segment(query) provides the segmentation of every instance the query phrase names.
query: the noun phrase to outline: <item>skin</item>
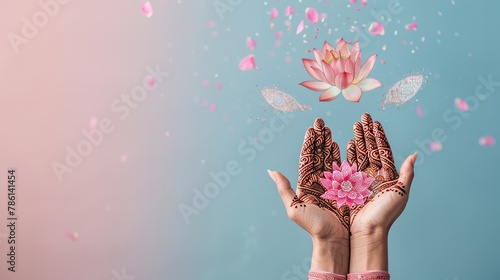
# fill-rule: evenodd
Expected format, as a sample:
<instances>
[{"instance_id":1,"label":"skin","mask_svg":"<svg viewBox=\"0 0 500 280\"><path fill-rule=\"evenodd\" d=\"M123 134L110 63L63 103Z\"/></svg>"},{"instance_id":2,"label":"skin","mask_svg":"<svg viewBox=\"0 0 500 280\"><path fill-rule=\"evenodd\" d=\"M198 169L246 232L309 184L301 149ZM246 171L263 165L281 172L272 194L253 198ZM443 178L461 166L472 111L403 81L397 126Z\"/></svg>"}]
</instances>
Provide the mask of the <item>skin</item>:
<instances>
[{"instance_id":1,"label":"skin","mask_svg":"<svg viewBox=\"0 0 500 280\"><path fill-rule=\"evenodd\" d=\"M405 208L414 174L413 167L417 157L416 153L408 157L402 165L398 176L390 147L381 124L372 120L370 115L366 113L362 115L361 121L354 124L354 139L349 142L347 149L347 159L350 164L356 162L359 169L376 178L372 194L363 205L354 206L350 209L345 205L337 208L336 202L327 200L320 197L326 190L318 179L323 177L323 171L331 171L333 161L340 165L341 161L337 143L332 141L330 130L321 119L316 119L314 126L308 129L301 152L299 167L299 178L296 192L291 188L289 180L278 171L268 171L271 178L275 181L289 218L309 233L313 244L311 270L321 270L343 275L350 273L359 273L371 270L379 270L388 271L387 239L390 228Z\"/></svg>"}]
</instances>

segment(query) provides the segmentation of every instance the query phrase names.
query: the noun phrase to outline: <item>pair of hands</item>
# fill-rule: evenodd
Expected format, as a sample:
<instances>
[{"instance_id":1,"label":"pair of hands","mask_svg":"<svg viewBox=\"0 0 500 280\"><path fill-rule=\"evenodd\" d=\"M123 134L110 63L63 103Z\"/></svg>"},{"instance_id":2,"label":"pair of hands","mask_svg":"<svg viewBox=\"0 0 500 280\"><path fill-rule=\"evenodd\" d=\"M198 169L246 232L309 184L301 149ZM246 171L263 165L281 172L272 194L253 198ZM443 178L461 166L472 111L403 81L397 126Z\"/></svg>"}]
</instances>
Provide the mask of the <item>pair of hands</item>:
<instances>
[{"instance_id":1,"label":"pair of hands","mask_svg":"<svg viewBox=\"0 0 500 280\"><path fill-rule=\"evenodd\" d=\"M269 171L270 175L277 184L278 190L284 202L289 218L308 232L313 240L313 255L311 269L334 272L343 275L370 270L388 270L387 258L387 238L390 227L403 211L407 203L413 175L413 167L417 154L410 155L401 166L399 176L396 169L391 149L382 126L379 122L373 122L369 113L363 113L361 120L353 125L354 139L349 141L347 148L347 160L350 165L356 164L358 170L376 179L369 189L373 192L362 205L346 205L338 206L337 202L320 197L327 191L321 182L325 171L332 172L332 163L341 166L340 148L332 139L331 132L322 119L316 119L314 126L307 130L300 156L298 184L296 193L291 187L289 180L277 171Z\"/></svg>"}]
</instances>

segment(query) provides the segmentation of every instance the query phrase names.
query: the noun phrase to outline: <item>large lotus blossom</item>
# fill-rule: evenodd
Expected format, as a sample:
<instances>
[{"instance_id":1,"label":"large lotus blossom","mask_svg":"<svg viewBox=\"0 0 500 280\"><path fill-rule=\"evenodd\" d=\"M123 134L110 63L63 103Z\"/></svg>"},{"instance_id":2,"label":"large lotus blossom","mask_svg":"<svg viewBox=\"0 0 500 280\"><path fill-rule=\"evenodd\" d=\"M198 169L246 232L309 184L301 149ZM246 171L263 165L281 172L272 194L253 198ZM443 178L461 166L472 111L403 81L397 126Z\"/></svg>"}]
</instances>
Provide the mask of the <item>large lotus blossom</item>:
<instances>
[{"instance_id":1,"label":"large lotus blossom","mask_svg":"<svg viewBox=\"0 0 500 280\"><path fill-rule=\"evenodd\" d=\"M363 205L365 202L367 197L372 194L370 187L375 179L372 177L368 177L365 172L359 171L358 172L356 162L351 167L348 162L344 161L340 167L335 163L333 163L333 172L324 172L325 178L320 179L323 186L328 190L320 197L327 199L337 201L337 207L341 207L344 203L351 207L355 205Z\"/></svg>"},{"instance_id":2,"label":"large lotus blossom","mask_svg":"<svg viewBox=\"0 0 500 280\"><path fill-rule=\"evenodd\" d=\"M363 91L368 91L381 86L380 82L373 78L367 78L374 66L377 55L373 55L368 58L365 63L361 66L362 61L361 52L358 41L354 43L350 50L348 44L342 38L334 49L326 40L323 45L322 52L314 48L314 54L315 60L312 60L303 58L303 63L306 70L316 81L305 81L299 84L315 91L324 91L320 96L320 101L331 101L335 99L341 91L346 99L352 102L359 102Z\"/></svg>"}]
</instances>

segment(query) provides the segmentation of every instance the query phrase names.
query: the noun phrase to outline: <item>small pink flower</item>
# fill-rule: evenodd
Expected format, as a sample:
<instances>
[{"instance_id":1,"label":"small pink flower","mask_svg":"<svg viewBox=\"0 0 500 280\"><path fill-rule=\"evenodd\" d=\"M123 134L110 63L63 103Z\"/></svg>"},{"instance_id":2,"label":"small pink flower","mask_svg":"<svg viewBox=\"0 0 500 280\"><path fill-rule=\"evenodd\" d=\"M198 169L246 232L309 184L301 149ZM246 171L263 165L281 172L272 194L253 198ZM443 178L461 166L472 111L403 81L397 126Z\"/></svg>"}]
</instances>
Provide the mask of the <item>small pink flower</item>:
<instances>
[{"instance_id":1,"label":"small pink flower","mask_svg":"<svg viewBox=\"0 0 500 280\"><path fill-rule=\"evenodd\" d=\"M342 39L340 40L335 48L327 42L324 42L322 50L314 49L314 54L315 60L307 59L303 58L303 63L308 74L316 80L306 81L299 84L311 90L324 92L319 97L320 101L333 101L342 92L345 98L352 102L357 102L361 99L362 92L372 90L381 86L381 83L377 79L367 77L370 73L376 60L377 55L370 56L362 66L361 51L359 47L359 43L356 41L350 49L349 44Z\"/></svg>"},{"instance_id":2,"label":"small pink flower","mask_svg":"<svg viewBox=\"0 0 500 280\"><path fill-rule=\"evenodd\" d=\"M357 205L363 205L365 202L367 197L373 193L369 188L375 179L372 177L368 177L365 172L357 171L357 166L355 162L351 167L348 162L344 161L340 167L335 163L333 163L333 172L324 172L325 178L320 179L323 185L328 190L320 197L327 199L337 201L337 207L347 204L350 207Z\"/></svg>"}]
</instances>

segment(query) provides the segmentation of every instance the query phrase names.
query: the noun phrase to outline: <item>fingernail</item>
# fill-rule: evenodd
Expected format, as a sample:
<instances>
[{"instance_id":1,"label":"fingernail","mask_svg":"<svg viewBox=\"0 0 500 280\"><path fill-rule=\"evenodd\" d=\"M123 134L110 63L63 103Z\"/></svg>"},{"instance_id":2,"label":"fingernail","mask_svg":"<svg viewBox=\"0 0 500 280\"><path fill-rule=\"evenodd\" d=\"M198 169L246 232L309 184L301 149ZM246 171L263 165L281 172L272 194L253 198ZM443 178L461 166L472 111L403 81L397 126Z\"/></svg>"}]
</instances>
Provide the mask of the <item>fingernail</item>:
<instances>
[{"instance_id":1,"label":"fingernail","mask_svg":"<svg viewBox=\"0 0 500 280\"><path fill-rule=\"evenodd\" d=\"M268 173L272 180L276 183L277 183L276 177L273 171L269 170L267 170Z\"/></svg>"}]
</instances>

